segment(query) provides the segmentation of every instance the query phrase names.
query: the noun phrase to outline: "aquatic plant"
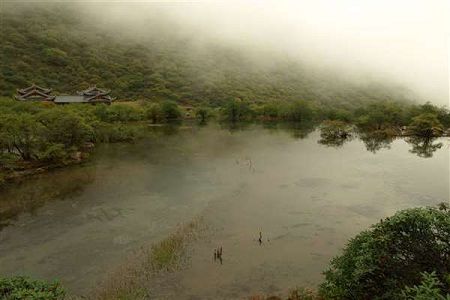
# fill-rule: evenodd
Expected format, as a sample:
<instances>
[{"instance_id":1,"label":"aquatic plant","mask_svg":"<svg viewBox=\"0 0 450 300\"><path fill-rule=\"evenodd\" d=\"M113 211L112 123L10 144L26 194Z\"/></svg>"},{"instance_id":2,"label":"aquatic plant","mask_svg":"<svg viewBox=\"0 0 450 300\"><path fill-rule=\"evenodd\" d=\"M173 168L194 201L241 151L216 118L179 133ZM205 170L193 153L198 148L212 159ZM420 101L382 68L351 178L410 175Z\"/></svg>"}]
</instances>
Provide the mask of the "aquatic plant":
<instances>
[{"instance_id":1,"label":"aquatic plant","mask_svg":"<svg viewBox=\"0 0 450 300\"><path fill-rule=\"evenodd\" d=\"M177 230L166 238L157 243L150 246L144 246L131 256L130 256L126 262L109 275L109 277L93 292L92 298L102 300L117 299L148 299L149 295L149 281L160 272L172 271L181 267L189 242L195 238L201 229L203 224L201 218L196 218L190 222L179 226Z\"/></svg>"}]
</instances>

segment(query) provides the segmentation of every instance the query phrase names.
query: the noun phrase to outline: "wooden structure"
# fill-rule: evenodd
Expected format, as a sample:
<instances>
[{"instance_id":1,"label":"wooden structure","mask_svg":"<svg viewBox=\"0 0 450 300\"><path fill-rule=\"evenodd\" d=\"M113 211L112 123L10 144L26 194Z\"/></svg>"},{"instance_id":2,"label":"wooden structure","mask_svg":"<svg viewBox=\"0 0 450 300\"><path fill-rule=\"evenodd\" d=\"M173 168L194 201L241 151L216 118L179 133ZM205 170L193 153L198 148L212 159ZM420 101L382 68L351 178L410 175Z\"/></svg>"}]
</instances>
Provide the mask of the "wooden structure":
<instances>
[{"instance_id":1,"label":"wooden structure","mask_svg":"<svg viewBox=\"0 0 450 300\"><path fill-rule=\"evenodd\" d=\"M21 101L54 101L55 97L49 94L53 91L51 89L43 88L39 86L38 86L33 83L30 87L22 89L17 89L17 94L15 95L15 99Z\"/></svg>"},{"instance_id":2,"label":"wooden structure","mask_svg":"<svg viewBox=\"0 0 450 300\"><path fill-rule=\"evenodd\" d=\"M78 95L83 97L84 101L90 103L105 103L110 104L114 99L109 95L111 91L98 88L94 86L83 91L77 92Z\"/></svg>"},{"instance_id":3,"label":"wooden structure","mask_svg":"<svg viewBox=\"0 0 450 300\"><path fill-rule=\"evenodd\" d=\"M89 88L83 91L77 92L77 95L66 95L54 96L50 95L52 90L40 87L34 84L29 87L22 89L18 89L15 98L16 100L25 101L51 101L57 104L84 103L89 103L93 104L100 103L110 104L114 99L109 95L111 90L105 90L98 88L95 86Z\"/></svg>"}]
</instances>

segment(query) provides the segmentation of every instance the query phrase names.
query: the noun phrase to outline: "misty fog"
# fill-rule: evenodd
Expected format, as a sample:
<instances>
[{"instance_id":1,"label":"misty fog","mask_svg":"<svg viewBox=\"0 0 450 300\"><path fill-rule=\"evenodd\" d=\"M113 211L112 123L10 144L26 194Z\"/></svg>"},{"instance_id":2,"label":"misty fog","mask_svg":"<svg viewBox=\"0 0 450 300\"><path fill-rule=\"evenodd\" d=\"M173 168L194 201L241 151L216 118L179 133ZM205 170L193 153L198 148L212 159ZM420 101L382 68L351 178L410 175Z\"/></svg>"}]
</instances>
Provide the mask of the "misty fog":
<instances>
[{"instance_id":1,"label":"misty fog","mask_svg":"<svg viewBox=\"0 0 450 300\"><path fill-rule=\"evenodd\" d=\"M322 69L338 71L341 75L354 80L375 80L391 81L403 85L417 93L421 99L441 105L448 105L449 80L448 69L449 5L445 0L426 1L422 0L408 1L404 0L390 1L360 1L354 0L332 1L327 0L311 1L239 1L223 2L211 1L189 2L153 2L149 1L117 2L81 2L77 3L84 13L99 22L101 16L103 24L125 35L143 37L158 36L158 23L171 24L174 35L182 36L189 44L189 51L200 51L199 45L206 43L216 43L249 53L249 57L263 57L268 63L285 58L298 60L307 65Z\"/></svg>"}]
</instances>

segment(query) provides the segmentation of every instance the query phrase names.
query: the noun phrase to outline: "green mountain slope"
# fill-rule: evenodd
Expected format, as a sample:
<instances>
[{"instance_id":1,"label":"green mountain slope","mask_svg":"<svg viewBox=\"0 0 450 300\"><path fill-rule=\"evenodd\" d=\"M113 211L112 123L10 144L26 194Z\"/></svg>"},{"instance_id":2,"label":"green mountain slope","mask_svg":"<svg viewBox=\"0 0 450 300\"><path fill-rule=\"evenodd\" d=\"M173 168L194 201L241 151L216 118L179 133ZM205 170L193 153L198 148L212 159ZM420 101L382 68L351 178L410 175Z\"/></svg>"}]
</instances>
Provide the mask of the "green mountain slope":
<instances>
[{"instance_id":1,"label":"green mountain slope","mask_svg":"<svg viewBox=\"0 0 450 300\"><path fill-rule=\"evenodd\" d=\"M126 32L121 34L97 25L75 7L67 4L25 5L3 4L0 13L1 28L0 33L0 92L4 97L12 95L16 89L34 83L53 88L56 93L69 94L93 84L113 90L113 95L121 99L169 99L184 103L194 104L200 102L218 106L233 98L259 102L278 100L296 100L301 99L323 104L354 107L363 102L383 100L408 100L405 91L397 87L377 84L354 84L344 80L338 75L315 70L286 59L272 61L270 67L256 62L243 52L220 44L208 43L195 52L189 38L174 34L170 24L156 24L160 28L146 38L137 39L127 38Z\"/></svg>"}]
</instances>

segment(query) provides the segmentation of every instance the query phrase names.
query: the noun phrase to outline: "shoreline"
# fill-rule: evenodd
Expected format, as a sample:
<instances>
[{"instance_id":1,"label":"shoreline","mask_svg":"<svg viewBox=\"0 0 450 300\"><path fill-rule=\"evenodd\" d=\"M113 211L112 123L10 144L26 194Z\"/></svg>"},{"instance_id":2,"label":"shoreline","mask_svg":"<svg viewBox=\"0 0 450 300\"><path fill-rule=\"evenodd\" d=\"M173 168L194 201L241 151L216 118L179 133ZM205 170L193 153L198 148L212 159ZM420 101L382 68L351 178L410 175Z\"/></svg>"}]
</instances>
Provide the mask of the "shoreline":
<instances>
[{"instance_id":1,"label":"shoreline","mask_svg":"<svg viewBox=\"0 0 450 300\"><path fill-rule=\"evenodd\" d=\"M70 160L63 163L55 164L46 164L38 161L30 162L18 161L15 167L8 169L0 170L0 190L9 184L17 183L34 176L46 173L51 171L85 163L89 160L90 154L95 146L92 142L85 146L85 151L78 151L73 154ZM413 138L427 140L450 137L450 129L446 129L441 136L423 137L409 133L405 130L402 130L398 128L389 128L378 130L363 130L359 129L353 124L348 125L354 127L348 131L349 135L344 138L331 136L332 138L345 140L351 137L361 137L361 134L365 134L388 139L409 138ZM167 126L171 126L171 123L151 123L147 126L153 128L161 128ZM285 122L271 120L270 123L284 124ZM236 122L231 124L247 124L248 122ZM315 129L320 129L320 123L315 124ZM303 124L300 122L289 122L289 124ZM256 124L263 124L267 122L250 122ZM187 119L185 121L189 121L192 119ZM179 127L184 123L180 123ZM219 124L222 122L216 122Z\"/></svg>"}]
</instances>

